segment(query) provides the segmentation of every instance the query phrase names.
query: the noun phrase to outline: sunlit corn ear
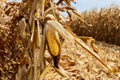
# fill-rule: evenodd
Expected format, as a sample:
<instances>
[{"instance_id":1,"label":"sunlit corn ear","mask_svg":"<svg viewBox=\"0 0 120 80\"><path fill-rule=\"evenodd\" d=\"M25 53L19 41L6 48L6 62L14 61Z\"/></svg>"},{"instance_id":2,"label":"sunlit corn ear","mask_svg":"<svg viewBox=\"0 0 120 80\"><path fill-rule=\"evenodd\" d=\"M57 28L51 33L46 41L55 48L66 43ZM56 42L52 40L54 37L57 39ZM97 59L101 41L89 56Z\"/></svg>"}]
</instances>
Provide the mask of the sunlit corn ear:
<instances>
[{"instance_id":1,"label":"sunlit corn ear","mask_svg":"<svg viewBox=\"0 0 120 80\"><path fill-rule=\"evenodd\" d=\"M58 68L58 64L60 57L61 46L59 36L57 31L50 26L46 25L45 27L45 31L46 35L45 33L47 43L48 49L53 58L54 62L54 66Z\"/></svg>"},{"instance_id":2,"label":"sunlit corn ear","mask_svg":"<svg viewBox=\"0 0 120 80\"><path fill-rule=\"evenodd\" d=\"M60 57L60 53L61 48L60 44L61 46L59 37L58 33L65 39L70 40L68 41L74 42L74 38L62 25L61 23L60 25L60 23L56 21L55 17L52 15L48 15L46 16L47 20L45 24L45 28L44 31L45 29L45 34L48 47L48 49L50 53L53 57L54 62L54 66L58 68L58 64Z\"/></svg>"},{"instance_id":3,"label":"sunlit corn ear","mask_svg":"<svg viewBox=\"0 0 120 80\"><path fill-rule=\"evenodd\" d=\"M53 52L52 56L53 54L53 56L57 56L59 51L60 43L59 36L57 31L54 31L56 30L48 26L45 26L46 30L45 29L46 33L46 36L48 44L48 46L50 50L50 52ZM53 45L54 45L54 46L53 47Z\"/></svg>"},{"instance_id":4,"label":"sunlit corn ear","mask_svg":"<svg viewBox=\"0 0 120 80\"><path fill-rule=\"evenodd\" d=\"M87 46L85 44L82 40L77 38L78 37L73 35L75 34L71 31L65 29L62 25L63 24L61 24L53 18L55 17L51 15L49 15L53 17L51 17L47 18L52 20L47 20L45 24L45 26L48 26L54 29L64 38L72 42L74 41L80 45L93 56L100 62L111 72L112 72L112 70L110 66L105 63L104 63L103 59L102 61L101 59L95 52L91 51L91 49Z\"/></svg>"}]
</instances>

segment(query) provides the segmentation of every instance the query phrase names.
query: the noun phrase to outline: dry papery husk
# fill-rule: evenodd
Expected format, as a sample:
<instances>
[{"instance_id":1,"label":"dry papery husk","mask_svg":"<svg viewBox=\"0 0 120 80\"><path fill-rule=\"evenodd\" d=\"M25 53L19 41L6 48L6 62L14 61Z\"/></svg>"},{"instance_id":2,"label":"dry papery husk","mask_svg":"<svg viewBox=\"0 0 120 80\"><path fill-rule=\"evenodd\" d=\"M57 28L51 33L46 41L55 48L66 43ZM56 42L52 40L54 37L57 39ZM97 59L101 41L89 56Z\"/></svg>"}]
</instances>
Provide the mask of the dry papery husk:
<instances>
[{"instance_id":1,"label":"dry papery husk","mask_svg":"<svg viewBox=\"0 0 120 80\"><path fill-rule=\"evenodd\" d=\"M81 13L81 14L83 18L87 23L91 25L92 26L88 26L80 23L76 16L73 15L73 19L77 19L73 21L71 25L72 28L75 33L80 36L89 36L94 38L99 41L104 41L108 43L115 44L119 46L120 46L120 6L115 5L111 5L111 7L107 8L103 8L99 11L96 9L89 11L85 11Z\"/></svg>"},{"instance_id":2,"label":"dry papery husk","mask_svg":"<svg viewBox=\"0 0 120 80\"><path fill-rule=\"evenodd\" d=\"M68 76L67 77L63 77L56 72L54 68L51 67L51 70L49 71L45 77L45 80L120 80L120 47L112 44L108 44L103 42L96 42L96 44L98 48L98 54L105 62L105 63L109 64L112 68L116 69L116 71L114 74L110 74L106 69L106 68L102 66L100 62L99 62L85 51L83 48L77 45L72 44L67 41L64 41L62 45L61 59L60 60L59 64L61 72L66 72L64 73ZM19 36L20 29L18 25L18 21L17 19L19 15L19 4L17 3L4 3L0 2L0 80L15 80L15 76L18 71L18 67L19 63L23 57L24 53L23 51L24 49L23 44ZM80 31L82 31L84 32L85 29L79 27ZM88 22L92 20L91 19L90 17L87 18L90 18ZM48 56L48 52L46 49L46 53ZM90 28L90 30L92 29L94 28ZM107 38L111 38L111 39L113 38L109 37ZM114 9L117 10L117 8ZM86 21L88 20L86 19L85 19ZM117 22L116 19L115 22ZM87 31L86 33L84 33L86 35ZM104 33L105 32L101 33L104 34ZM97 26L97 21L96 24ZM120 40L119 36L118 37ZM114 12L113 14L115 14ZM101 28L100 26L99 28ZM118 35L117 33L116 35ZM117 15L117 12L116 13ZM116 28L115 29L116 31ZM119 30L118 31L119 33Z\"/></svg>"}]
</instances>

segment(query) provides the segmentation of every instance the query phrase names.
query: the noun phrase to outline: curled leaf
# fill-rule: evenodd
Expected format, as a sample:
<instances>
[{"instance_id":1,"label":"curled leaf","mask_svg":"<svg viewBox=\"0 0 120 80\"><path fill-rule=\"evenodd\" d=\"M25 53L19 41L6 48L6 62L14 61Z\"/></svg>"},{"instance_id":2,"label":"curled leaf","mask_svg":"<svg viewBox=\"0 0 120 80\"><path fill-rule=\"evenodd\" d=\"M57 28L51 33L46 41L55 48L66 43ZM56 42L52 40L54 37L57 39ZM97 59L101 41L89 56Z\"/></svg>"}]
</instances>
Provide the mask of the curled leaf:
<instances>
[{"instance_id":1,"label":"curled leaf","mask_svg":"<svg viewBox=\"0 0 120 80\"><path fill-rule=\"evenodd\" d=\"M58 22L59 21L52 20L48 20L45 25L45 26L49 26L56 30L62 37L72 42L74 41L74 37L62 26L63 25Z\"/></svg>"}]
</instances>

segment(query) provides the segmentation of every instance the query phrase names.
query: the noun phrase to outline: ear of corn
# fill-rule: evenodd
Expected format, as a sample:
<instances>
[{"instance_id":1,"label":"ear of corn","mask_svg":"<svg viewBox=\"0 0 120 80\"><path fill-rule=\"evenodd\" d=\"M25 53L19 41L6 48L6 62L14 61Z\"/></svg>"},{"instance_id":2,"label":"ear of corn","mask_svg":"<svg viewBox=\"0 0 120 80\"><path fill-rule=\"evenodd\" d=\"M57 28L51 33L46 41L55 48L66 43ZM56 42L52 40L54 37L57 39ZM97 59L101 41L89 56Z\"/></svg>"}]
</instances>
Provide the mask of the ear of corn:
<instances>
[{"instance_id":1,"label":"ear of corn","mask_svg":"<svg viewBox=\"0 0 120 80\"><path fill-rule=\"evenodd\" d=\"M58 68L58 64L60 57L60 53L61 47L58 33L56 30L49 26L45 26L46 39L47 43L48 49L53 58L54 62L54 66Z\"/></svg>"},{"instance_id":2,"label":"ear of corn","mask_svg":"<svg viewBox=\"0 0 120 80\"><path fill-rule=\"evenodd\" d=\"M55 19L53 15L50 15L46 17L49 19L53 19L51 20L47 20L45 24L45 29L46 39L48 47L48 49L53 58L54 62L54 66L58 68L58 64L60 57L61 43L60 42L58 33L64 38L72 42L74 42L74 37L61 25L63 24L61 24L57 21Z\"/></svg>"},{"instance_id":3,"label":"ear of corn","mask_svg":"<svg viewBox=\"0 0 120 80\"><path fill-rule=\"evenodd\" d=\"M103 62L103 60L98 56L96 52L94 52L87 46L86 45L81 39L78 39L77 35L74 34L69 28L69 26L67 26L67 29L69 30L67 30L62 26L63 25L58 22L59 21L53 20L48 20L45 25L45 28L48 29L55 35L55 32L49 29L51 29L56 30L61 36L68 40L72 42L76 42L77 43L81 46L87 51L94 57L102 64L111 72L112 72L112 70L110 66ZM50 36L51 33L47 34ZM55 47L53 50L54 52ZM54 17L51 18L54 19ZM48 32L47 30L46 34ZM50 41L52 42L53 40ZM50 37L52 38L52 36Z\"/></svg>"},{"instance_id":4,"label":"ear of corn","mask_svg":"<svg viewBox=\"0 0 120 80\"><path fill-rule=\"evenodd\" d=\"M17 23L17 20L21 21L20 22L19 26L21 26L20 29L21 27L20 35L22 39L22 42L26 44L22 46L25 48L23 52L25 52L24 55L29 54L28 59L29 57L30 61L27 61L24 63L23 64L24 60L20 65L24 65L25 70L26 69L26 65L25 65L24 64L29 62L30 67L29 74L25 73L26 77L29 77L24 80L38 80L39 76L40 76L41 79L45 76L48 71L50 67L46 68L46 70L43 68L45 68L44 63L44 56L45 48L46 44L48 47L48 49L53 58L55 67L58 67L58 65L60 57L61 46L59 38L59 34L60 35L65 39L73 43L74 42L78 43L81 46L100 62L108 69L109 69L110 71L111 67L107 66L95 52L91 51L91 50L81 39L77 39L79 38L71 32L73 31L68 30L66 26L68 25L70 25L66 23L68 22L70 23L72 19L71 20L72 13L78 16L79 18L80 23L83 23L90 27L82 18L80 14L73 8L70 6L70 2L74 1L72 0L59 0L58 4L62 4L62 1L65 5L62 7L54 3L54 0L23 0L23 3L26 3L20 6L21 8L19 12L20 16L20 17L16 16L11 17L5 17L0 19L1 22L7 23L11 20L15 20L14 23ZM63 15L58 12L67 12L68 16L69 14L69 21L65 18L61 16ZM97 51L95 45L94 47L93 41L90 40L89 42L92 47L93 47L94 51ZM23 21L20 19L17 19L21 17L21 15L24 18L26 19ZM20 72L21 74L23 71L21 67ZM28 28L30 28L30 31L27 31ZM23 75L22 75L21 79L25 76ZM0 0L4 2L6 0ZM13 19L14 17L16 18L14 19ZM14 26L11 27L14 28ZM26 36L30 35L29 36L29 37ZM13 49L15 48L13 47L12 47ZM48 5L49 7L46 6ZM11 43L14 41L10 42ZM47 44L46 43L44 42L47 42ZM47 20L46 18L47 16ZM12 30L11 28L10 30ZM14 35L13 37L15 37ZM2 51L4 51L3 49ZM42 75L42 71L43 73ZM27 20L29 21L26 21ZM27 42L28 41L30 42ZM11 44L10 45L11 47Z\"/></svg>"},{"instance_id":5,"label":"ear of corn","mask_svg":"<svg viewBox=\"0 0 120 80\"><path fill-rule=\"evenodd\" d=\"M49 50L52 56L57 56L59 54L60 50L60 42L58 32L57 32L53 29L52 28L47 26L46 29L47 27L46 32L46 37Z\"/></svg>"}]
</instances>

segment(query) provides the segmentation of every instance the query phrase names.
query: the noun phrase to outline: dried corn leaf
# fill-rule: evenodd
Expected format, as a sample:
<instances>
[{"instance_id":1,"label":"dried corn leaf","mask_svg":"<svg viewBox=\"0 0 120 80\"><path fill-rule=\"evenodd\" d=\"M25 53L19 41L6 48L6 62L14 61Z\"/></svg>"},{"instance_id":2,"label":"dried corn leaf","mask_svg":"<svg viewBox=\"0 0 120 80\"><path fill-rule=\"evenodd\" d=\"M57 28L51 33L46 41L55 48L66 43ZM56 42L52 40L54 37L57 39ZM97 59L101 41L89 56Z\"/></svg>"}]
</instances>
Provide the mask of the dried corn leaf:
<instances>
[{"instance_id":1,"label":"dried corn leaf","mask_svg":"<svg viewBox=\"0 0 120 80\"><path fill-rule=\"evenodd\" d=\"M63 25L58 22L54 20L48 20L45 25L45 26L49 26L56 30L61 36L67 40L72 41L70 42L74 42L74 37L62 26Z\"/></svg>"}]
</instances>

